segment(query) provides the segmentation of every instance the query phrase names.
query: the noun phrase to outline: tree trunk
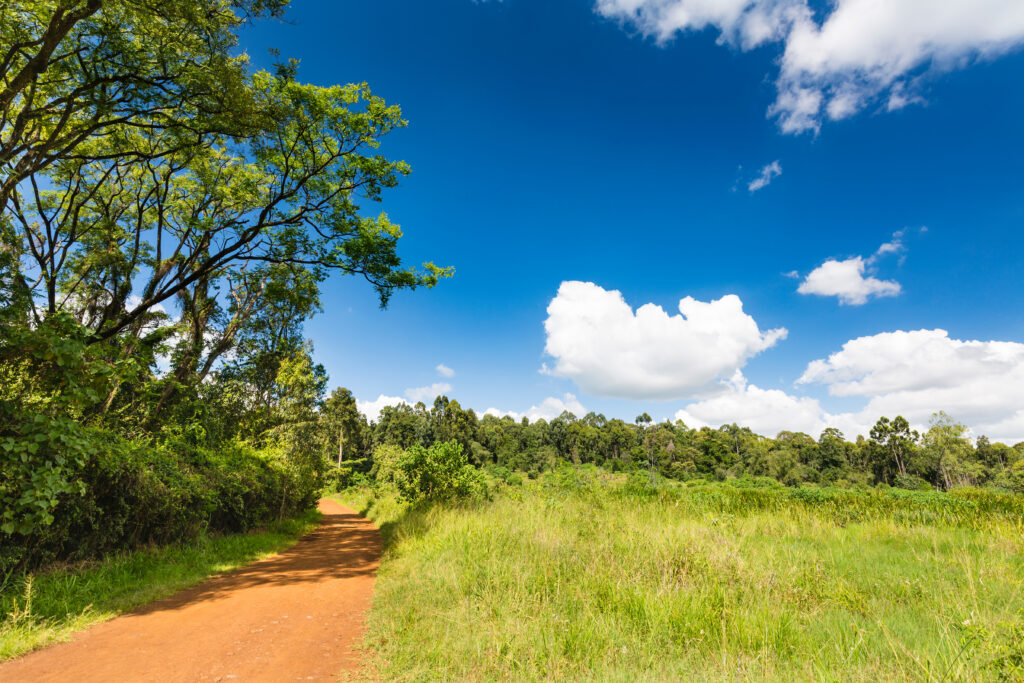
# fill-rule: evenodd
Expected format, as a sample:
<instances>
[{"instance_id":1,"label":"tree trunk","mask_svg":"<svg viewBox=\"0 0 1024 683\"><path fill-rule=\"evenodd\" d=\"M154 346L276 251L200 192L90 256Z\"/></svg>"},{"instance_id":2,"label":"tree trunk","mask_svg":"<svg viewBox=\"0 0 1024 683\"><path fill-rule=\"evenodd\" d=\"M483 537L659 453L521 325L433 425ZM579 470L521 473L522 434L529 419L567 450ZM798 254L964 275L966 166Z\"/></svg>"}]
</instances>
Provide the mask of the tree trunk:
<instances>
[{"instance_id":1,"label":"tree trunk","mask_svg":"<svg viewBox=\"0 0 1024 683\"><path fill-rule=\"evenodd\" d=\"M893 448L893 454L897 464L900 474L905 477L907 476L907 471L903 460L900 455L900 448Z\"/></svg>"},{"instance_id":2,"label":"tree trunk","mask_svg":"<svg viewBox=\"0 0 1024 683\"><path fill-rule=\"evenodd\" d=\"M340 470L343 458L343 450L345 438L344 437L344 429L342 425L339 429L338 459L337 465Z\"/></svg>"}]
</instances>

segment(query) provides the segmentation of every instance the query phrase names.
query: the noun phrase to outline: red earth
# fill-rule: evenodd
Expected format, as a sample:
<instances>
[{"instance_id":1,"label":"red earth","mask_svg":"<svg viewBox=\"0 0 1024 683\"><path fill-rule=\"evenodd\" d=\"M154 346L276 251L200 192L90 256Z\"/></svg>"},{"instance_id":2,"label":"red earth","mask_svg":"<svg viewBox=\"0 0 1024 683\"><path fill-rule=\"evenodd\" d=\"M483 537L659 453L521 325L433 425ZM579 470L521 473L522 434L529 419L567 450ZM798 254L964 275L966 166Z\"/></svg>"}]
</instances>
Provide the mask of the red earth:
<instances>
[{"instance_id":1,"label":"red earth","mask_svg":"<svg viewBox=\"0 0 1024 683\"><path fill-rule=\"evenodd\" d=\"M0 681L73 681L77 683L135 681L334 681L343 672L357 670L362 662L354 649L360 644L364 616L371 603L374 581L381 554L381 538L376 526L352 510L330 500L319 501L324 520L317 529L280 554L211 579L192 588L86 630L69 642L56 644L0 665Z\"/></svg>"}]
</instances>

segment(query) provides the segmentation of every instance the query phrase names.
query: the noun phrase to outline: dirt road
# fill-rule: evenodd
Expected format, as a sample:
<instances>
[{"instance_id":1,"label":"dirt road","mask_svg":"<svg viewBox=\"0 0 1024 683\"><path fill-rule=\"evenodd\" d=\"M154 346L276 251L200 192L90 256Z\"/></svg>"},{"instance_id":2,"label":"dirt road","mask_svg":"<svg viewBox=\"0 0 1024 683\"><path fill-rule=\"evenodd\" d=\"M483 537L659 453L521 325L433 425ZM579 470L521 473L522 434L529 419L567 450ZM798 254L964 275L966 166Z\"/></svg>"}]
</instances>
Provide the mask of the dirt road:
<instances>
[{"instance_id":1,"label":"dirt road","mask_svg":"<svg viewBox=\"0 0 1024 683\"><path fill-rule=\"evenodd\" d=\"M322 525L283 553L212 579L176 595L91 628L70 642L57 644L0 665L0 681L73 681L77 683L136 681L334 681L340 672L357 668L358 658L351 648L359 642L364 614L370 606L374 579L381 552L380 536L373 524L336 502L325 500L319 503L324 516Z\"/></svg>"}]
</instances>

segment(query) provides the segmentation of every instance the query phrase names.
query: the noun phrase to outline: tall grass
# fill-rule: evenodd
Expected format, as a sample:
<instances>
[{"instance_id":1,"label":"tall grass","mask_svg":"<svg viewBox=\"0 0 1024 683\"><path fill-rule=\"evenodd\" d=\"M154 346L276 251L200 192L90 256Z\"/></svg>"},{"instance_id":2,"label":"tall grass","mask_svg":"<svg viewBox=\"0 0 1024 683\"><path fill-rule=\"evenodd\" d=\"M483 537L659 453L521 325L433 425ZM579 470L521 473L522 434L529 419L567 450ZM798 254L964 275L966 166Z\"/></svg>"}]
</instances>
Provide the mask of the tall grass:
<instances>
[{"instance_id":1,"label":"tall grass","mask_svg":"<svg viewBox=\"0 0 1024 683\"><path fill-rule=\"evenodd\" d=\"M347 499L383 524L386 546L366 643L379 654L384 679L761 680L894 680L1021 679L1024 675L1024 510L1019 499L975 492L959 495L875 491L799 490L715 484L651 487L635 479L625 483L582 472L503 489L492 502L461 508L404 509L390 496L351 491Z\"/></svg>"},{"instance_id":2,"label":"tall grass","mask_svg":"<svg viewBox=\"0 0 1024 683\"><path fill-rule=\"evenodd\" d=\"M215 536L205 536L192 543L114 554L101 561L62 568L54 568L44 573L8 577L0 593L0 661L16 656L55 641L67 640L73 633L139 606L170 595L214 574L230 570L280 551L314 528L321 514L311 511L258 532Z\"/></svg>"}]
</instances>

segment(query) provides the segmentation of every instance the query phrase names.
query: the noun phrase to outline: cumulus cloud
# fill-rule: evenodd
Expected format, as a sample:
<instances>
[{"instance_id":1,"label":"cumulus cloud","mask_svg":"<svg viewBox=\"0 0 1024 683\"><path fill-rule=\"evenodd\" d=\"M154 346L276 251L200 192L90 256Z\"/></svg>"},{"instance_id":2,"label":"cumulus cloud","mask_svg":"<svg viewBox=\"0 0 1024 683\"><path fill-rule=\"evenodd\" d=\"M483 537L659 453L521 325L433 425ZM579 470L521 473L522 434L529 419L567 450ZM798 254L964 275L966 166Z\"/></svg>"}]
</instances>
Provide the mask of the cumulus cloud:
<instances>
[{"instance_id":1,"label":"cumulus cloud","mask_svg":"<svg viewBox=\"0 0 1024 683\"><path fill-rule=\"evenodd\" d=\"M387 406L395 406L409 403L402 397L387 396L381 393L376 400L368 401L357 400L356 402L358 411L365 415L369 421L374 422L379 420L380 411Z\"/></svg>"},{"instance_id":2,"label":"cumulus cloud","mask_svg":"<svg viewBox=\"0 0 1024 683\"><path fill-rule=\"evenodd\" d=\"M1024 378L1024 343L951 339L945 329L897 331L862 337L849 341L837 352L824 359L811 362L797 383L815 382L827 385L834 396L870 396L882 393L958 388L983 378ZM1020 395L1024 397L1024 382L1017 382L1020 386Z\"/></svg>"},{"instance_id":3,"label":"cumulus cloud","mask_svg":"<svg viewBox=\"0 0 1024 683\"><path fill-rule=\"evenodd\" d=\"M510 416L518 422L522 417L526 417L532 422L542 419L549 421L560 416L563 412L567 411L578 417L584 416L587 412L585 408L573 394L567 392L562 398L554 397L548 397L539 404L533 406L523 413L512 411L501 411L496 408L488 408L483 414L499 417Z\"/></svg>"},{"instance_id":4,"label":"cumulus cloud","mask_svg":"<svg viewBox=\"0 0 1024 683\"><path fill-rule=\"evenodd\" d=\"M841 304L863 305L872 297L896 297L901 291L901 284L892 280L882 280L869 276L865 277L866 262L862 257L858 256L840 261L830 259L810 273L799 286L797 292L803 294L813 294L821 296L836 296Z\"/></svg>"},{"instance_id":5,"label":"cumulus cloud","mask_svg":"<svg viewBox=\"0 0 1024 683\"><path fill-rule=\"evenodd\" d=\"M782 44L776 99L769 111L785 133L817 131L824 119L841 120L877 103L891 112L923 99L915 90L927 75L961 68L972 61L995 58L1024 45L1024 4L1018 0L835 0L819 24L806 0L596 0L595 10L665 44L677 34L711 28L719 32L721 42L746 50L770 42Z\"/></svg>"},{"instance_id":6,"label":"cumulus cloud","mask_svg":"<svg viewBox=\"0 0 1024 683\"><path fill-rule=\"evenodd\" d=\"M782 169L778 160L764 166L761 170L759 175L748 184L748 190L752 193L765 187L770 184L773 179L782 174Z\"/></svg>"},{"instance_id":7,"label":"cumulus cloud","mask_svg":"<svg viewBox=\"0 0 1024 683\"><path fill-rule=\"evenodd\" d=\"M902 290L900 283L893 280L882 280L866 274L882 256L903 251L902 231L895 233L892 240L881 245L873 255L867 258L857 256L843 260L829 259L810 273L798 287L797 292L803 294L812 294L822 296L836 296L841 304L862 305L872 298L899 296Z\"/></svg>"},{"instance_id":8,"label":"cumulus cloud","mask_svg":"<svg viewBox=\"0 0 1024 683\"><path fill-rule=\"evenodd\" d=\"M975 433L1013 442L1024 438L1024 343L952 339L944 329L890 332L857 338L844 344L841 350L826 358L811 362L799 380L799 384L817 383L827 386L830 394L845 397L863 397L869 400L863 411L848 418L873 421L879 416L901 414L917 424L924 424L933 413L943 410L972 427Z\"/></svg>"},{"instance_id":9,"label":"cumulus cloud","mask_svg":"<svg viewBox=\"0 0 1024 683\"><path fill-rule=\"evenodd\" d=\"M447 366L442 363L436 366L436 371L442 376L447 378L451 378L455 376L455 371L451 368Z\"/></svg>"},{"instance_id":10,"label":"cumulus cloud","mask_svg":"<svg viewBox=\"0 0 1024 683\"><path fill-rule=\"evenodd\" d=\"M679 314L670 315L658 305L648 303L633 311L618 291L608 291L591 282L565 281L547 308L545 352L556 360L554 367L541 370L549 374L574 380L583 392L595 395L640 399L667 399L699 396L720 388L719 380L730 377L751 357L772 346L788 333L783 328L762 332L752 317L744 313L740 298L732 294L706 303L687 296L679 301Z\"/></svg>"},{"instance_id":11,"label":"cumulus cloud","mask_svg":"<svg viewBox=\"0 0 1024 683\"><path fill-rule=\"evenodd\" d=\"M713 426L735 423L770 437L782 430L800 431L816 436L826 427L838 428L849 438L867 434L880 416L904 415L916 429L925 430L932 415L942 410L970 427L973 433L1011 444L1024 441L1024 343L951 339L945 329L889 332L850 340L836 353L810 363L796 384L825 386L831 396L865 399L862 409L832 414L823 408L819 400L752 385L739 373L724 384L724 392L686 406L674 415L691 427Z\"/></svg>"},{"instance_id":12,"label":"cumulus cloud","mask_svg":"<svg viewBox=\"0 0 1024 683\"><path fill-rule=\"evenodd\" d=\"M406 389L405 396L412 402L418 402L431 403L437 396L445 394L452 390L452 385L444 382L439 382L426 386Z\"/></svg>"},{"instance_id":13,"label":"cumulus cloud","mask_svg":"<svg viewBox=\"0 0 1024 683\"><path fill-rule=\"evenodd\" d=\"M781 390L765 389L749 384L742 374L738 373L729 383L727 392L689 405L675 414L675 420L681 420L691 428L707 426L718 427L722 425L735 423L749 428L756 433L772 437L782 430L803 432L816 436L828 425L829 416L825 414L819 402L812 398L792 396Z\"/></svg>"}]
</instances>

